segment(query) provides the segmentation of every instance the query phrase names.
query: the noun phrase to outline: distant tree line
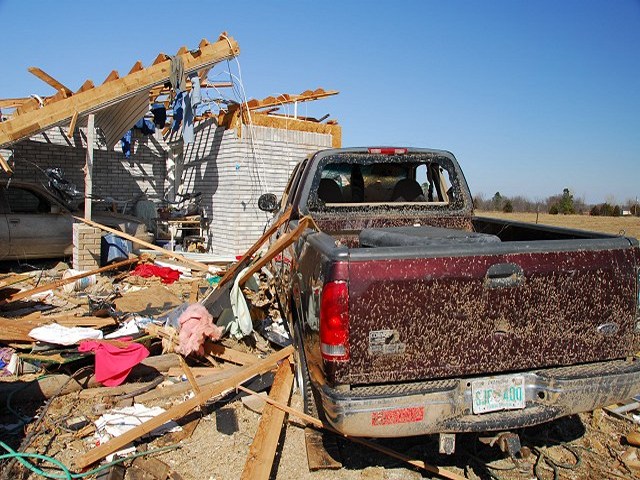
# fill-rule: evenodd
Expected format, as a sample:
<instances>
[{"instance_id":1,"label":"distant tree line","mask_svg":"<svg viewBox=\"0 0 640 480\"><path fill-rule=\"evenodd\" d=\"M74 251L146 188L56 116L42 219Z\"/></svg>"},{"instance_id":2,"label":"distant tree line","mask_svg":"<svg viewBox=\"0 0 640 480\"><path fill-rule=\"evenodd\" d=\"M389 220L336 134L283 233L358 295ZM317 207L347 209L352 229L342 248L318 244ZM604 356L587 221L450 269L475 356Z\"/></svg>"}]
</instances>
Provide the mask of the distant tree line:
<instances>
[{"instance_id":1,"label":"distant tree line","mask_svg":"<svg viewBox=\"0 0 640 480\"><path fill-rule=\"evenodd\" d=\"M589 205L581 198L575 198L568 188L564 188L562 194L550 196L543 200L534 201L522 196L507 197L497 192L490 198L486 198L480 193L473 197L474 208L478 210L510 212L536 212L554 214L587 214L595 216L620 216L626 213L640 217L640 204L635 200L629 200L622 205L616 203L614 199L609 199L603 203L593 205Z\"/></svg>"}]
</instances>

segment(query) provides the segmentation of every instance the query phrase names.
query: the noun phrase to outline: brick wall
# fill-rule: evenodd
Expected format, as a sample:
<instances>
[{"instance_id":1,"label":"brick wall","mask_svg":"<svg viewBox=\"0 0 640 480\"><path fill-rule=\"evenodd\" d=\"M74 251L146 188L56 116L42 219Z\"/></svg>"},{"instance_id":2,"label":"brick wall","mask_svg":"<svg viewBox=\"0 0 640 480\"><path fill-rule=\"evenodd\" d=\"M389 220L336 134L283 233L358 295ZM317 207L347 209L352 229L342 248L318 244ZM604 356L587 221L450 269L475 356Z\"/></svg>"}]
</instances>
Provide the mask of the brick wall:
<instances>
[{"instance_id":1,"label":"brick wall","mask_svg":"<svg viewBox=\"0 0 640 480\"><path fill-rule=\"evenodd\" d=\"M243 128L243 138L238 138L235 131L217 127L213 120L197 124L195 142L184 147L179 189L182 193L198 191L203 193L203 206L210 222L208 247L212 253L219 255L235 255L243 253L262 233L269 216L257 208L257 200L261 193L270 192L280 196L295 164L316 150L331 147L331 135L263 127ZM158 132L154 135L145 136L134 130L131 159L125 159L119 144L112 150L107 150L99 133L94 154L93 194L124 200L136 197L143 193L159 205L171 187L167 171L167 165L171 144L166 143ZM83 191L86 138L85 129L78 129L72 139L67 138L62 128L54 128L17 144L3 155L15 164L15 178L41 182L47 181L38 168L62 167L66 178Z\"/></svg>"}]
</instances>

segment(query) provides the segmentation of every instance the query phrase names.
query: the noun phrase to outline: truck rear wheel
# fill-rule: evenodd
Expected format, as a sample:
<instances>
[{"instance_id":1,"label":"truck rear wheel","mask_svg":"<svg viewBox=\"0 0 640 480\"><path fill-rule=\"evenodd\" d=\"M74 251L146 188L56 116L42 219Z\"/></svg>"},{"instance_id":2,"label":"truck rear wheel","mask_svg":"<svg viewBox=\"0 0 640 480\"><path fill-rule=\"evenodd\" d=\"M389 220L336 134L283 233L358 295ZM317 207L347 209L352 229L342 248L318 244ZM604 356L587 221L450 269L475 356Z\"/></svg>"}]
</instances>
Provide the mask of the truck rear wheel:
<instances>
[{"instance_id":1,"label":"truck rear wheel","mask_svg":"<svg viewBox=\"0 0 640 480\"><path fill-rule=\"evenodd\" d=\"M295 331L295 351L294 355L295 363L296 381L302 396L303 402L304 413L318 418L318 411L313 390L310 379L303 347L302 344L302 337L298 323L294 325Z\"/></svg>"}]
</instances>

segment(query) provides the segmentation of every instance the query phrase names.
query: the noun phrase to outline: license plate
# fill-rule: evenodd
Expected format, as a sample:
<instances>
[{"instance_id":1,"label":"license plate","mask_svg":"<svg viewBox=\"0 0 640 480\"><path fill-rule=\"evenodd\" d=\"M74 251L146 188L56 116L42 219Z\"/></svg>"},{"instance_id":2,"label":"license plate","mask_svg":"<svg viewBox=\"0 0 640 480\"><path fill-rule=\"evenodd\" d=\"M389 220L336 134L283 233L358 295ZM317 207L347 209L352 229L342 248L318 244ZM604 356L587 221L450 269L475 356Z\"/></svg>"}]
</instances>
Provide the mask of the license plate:
<instances>
[{"instance_id":1,"label":"license plate","mask_svg":"<svg viewBox=\"0 0 640 480\"><path fill-rule=\"evenodd\" d=\"M494 411L514 409L521 409L525 407L525 399L524 376L510 376L508 377L502 377L477 380L471 382L472 394L472 406L474 415Z\"/></svg>"}]
</instances>

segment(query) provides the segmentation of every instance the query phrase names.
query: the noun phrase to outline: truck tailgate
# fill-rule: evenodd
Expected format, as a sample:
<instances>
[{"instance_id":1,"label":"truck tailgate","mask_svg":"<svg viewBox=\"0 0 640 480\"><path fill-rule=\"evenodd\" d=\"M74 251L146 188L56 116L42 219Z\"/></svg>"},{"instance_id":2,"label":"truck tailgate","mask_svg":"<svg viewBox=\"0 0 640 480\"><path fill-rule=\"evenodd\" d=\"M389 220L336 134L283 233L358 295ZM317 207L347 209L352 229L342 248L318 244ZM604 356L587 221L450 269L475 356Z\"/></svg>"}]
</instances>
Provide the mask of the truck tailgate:
<instances>
[{"instance_id":1,"label":"truck tailgate","mask_svg":"<svg viewBox=\"0 0 640 480\"><path fill-rule=\"evenodd\" d=\"M376 383L441 378L524 370L592 362L632 355L638 348L638 336L635 330L637 274L636 265L637 250L621 237L609 240L616 248L589 247L578 251L554 250L548 247L554 242L544 242L544 250L533 251L503 243L498 251L493 253L411 255L411 249L405 249L404 257L381 256L380 248L373 258L367 258L366 249L353 249L349 266L349 337L350 359L336 372L339 383Z\"/></svg>"}]
</instances>

